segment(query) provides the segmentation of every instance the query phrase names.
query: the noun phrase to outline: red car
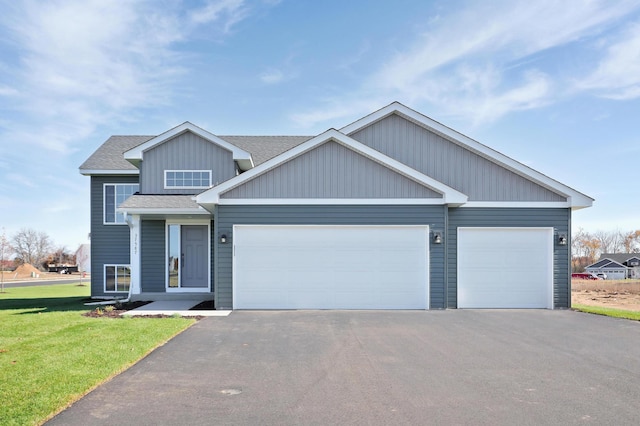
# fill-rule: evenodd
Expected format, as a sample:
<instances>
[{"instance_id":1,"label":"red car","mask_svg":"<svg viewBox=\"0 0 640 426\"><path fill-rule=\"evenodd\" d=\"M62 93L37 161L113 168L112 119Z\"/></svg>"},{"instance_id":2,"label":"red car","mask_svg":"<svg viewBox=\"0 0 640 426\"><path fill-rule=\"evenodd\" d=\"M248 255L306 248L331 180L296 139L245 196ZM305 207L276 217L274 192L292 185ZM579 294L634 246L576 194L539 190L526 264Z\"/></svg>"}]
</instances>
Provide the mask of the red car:
<instances>
[{"instance_id":1,"label":"red car","mask_svg":"<svg viewBox=\"0 0 640 426\"><path fill-rule=\"evenodd\" d=\"M597 280L602 279L590 273L572 273L571 276L572 279L595 280Z\"/></svg>"}]
</instances>

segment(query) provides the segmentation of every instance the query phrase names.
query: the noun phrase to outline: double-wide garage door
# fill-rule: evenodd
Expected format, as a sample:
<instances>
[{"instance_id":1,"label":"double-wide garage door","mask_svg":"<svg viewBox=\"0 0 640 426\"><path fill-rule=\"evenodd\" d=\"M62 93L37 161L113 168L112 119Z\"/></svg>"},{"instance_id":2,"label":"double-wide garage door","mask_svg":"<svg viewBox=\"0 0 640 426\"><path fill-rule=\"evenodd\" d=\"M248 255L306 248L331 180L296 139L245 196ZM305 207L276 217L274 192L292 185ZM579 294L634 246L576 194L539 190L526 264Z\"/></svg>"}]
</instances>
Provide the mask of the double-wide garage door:
<instances>
[{"instance_id":1,"label":"double-wide garage door","mask_svg":"<svg viewBox=\"0 0 640 426\"><path fill-rule=\"evenodd\" d=\"M458 308L553 308L553 228L458 228L458 251L457 266Z\"/></svg>"},{"instance_id":2,"label":"double-wide garage door","mask_svg":"<svg viewBox=\"0 0 640 426\"><path fill-rule=\"evenodd\" d=\"M429 242L429 231L427 226L360 226L236 225L234 229L233 309L428 309Z\"/></svg>"}]
</instances>

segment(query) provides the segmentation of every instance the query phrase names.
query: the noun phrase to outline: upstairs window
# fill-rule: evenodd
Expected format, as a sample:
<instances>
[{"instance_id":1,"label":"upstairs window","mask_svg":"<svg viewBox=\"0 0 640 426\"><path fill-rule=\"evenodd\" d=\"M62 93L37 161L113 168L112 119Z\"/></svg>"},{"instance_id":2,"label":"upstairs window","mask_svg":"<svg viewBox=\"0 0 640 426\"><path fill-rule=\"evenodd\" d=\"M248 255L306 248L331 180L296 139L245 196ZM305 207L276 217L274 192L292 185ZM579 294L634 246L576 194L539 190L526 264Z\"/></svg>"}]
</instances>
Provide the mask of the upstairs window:
<instances>
[{"instance_id":1,"label":"upstairs window","mask_svg":"<svg viewBox=\"0 0 640 426\"><path fill-rule=\"evenodd\" d=\"M198 189L209 188L211 185L211 170L165 170L165 189Z\"/></svg>"},{"instance_id":2,"label":"upstairs window","mask_svg":"<svg viewBox=\"0 0 640 426\"><path fill-rule=\"evenodd\" d=\"M125 201L128 198L139 190L139 184L104 184L104 224L125 224L124 214L116 211L119 205Z\"/></svg>"}]
</instances>

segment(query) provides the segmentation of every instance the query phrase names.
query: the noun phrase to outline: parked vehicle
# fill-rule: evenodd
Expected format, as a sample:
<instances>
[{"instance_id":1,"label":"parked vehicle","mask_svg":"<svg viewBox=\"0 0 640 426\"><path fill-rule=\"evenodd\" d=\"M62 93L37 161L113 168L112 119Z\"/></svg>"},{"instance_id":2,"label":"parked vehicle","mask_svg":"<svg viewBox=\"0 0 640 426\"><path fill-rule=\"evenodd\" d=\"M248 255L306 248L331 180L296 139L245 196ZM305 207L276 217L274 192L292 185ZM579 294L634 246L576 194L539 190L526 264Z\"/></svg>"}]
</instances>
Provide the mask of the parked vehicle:
<instances>
[{"instance_id":1,"label":"parked vehicle","mask_svg":"<svg viewBox=\"0 0 640 426\"><path fill-rule=\"evenodd\" d=\"M604 279L589 273L572 273L571 276L572 279L593 280L595 280Z\"/></svg>"},{"instance_id":2,"label":"parked vehicle","mask_svg":"<svg viewBox=\"0 0 640 426\"><path fill-rule=\"evenodd\" d=\"M605 280L607 279L607 275L604 273L597 273L596 276L601 279Z\"/></svg>"}]
</instances>

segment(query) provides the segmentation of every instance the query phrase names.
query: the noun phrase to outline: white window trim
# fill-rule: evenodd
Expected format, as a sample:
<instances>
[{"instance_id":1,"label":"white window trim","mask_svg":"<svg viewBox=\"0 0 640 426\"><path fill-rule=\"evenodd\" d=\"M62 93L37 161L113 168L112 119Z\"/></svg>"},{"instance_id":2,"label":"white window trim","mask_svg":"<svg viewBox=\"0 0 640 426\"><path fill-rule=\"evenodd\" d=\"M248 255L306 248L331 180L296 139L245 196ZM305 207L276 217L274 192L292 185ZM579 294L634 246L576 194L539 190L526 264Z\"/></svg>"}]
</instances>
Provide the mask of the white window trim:
<instances>
[{"instance_id":1,"label":"white window trim","mask_svg":"<svg viewBox=\"0 0 640 426\"><path fill-rule=\"evenodd\" d=\"M117 290L118 285L117 282L118 275L117 272L117 268L120 267L125 267L129 268L130 272L130 280L131 278L131 266L128 264L104 264L103 267L103 287L104 293L126 293L129 291L127 290L123 290L121 291ZM111 291L106 289L106 271L107 267L114 267L116 268L116 272L115 276L116 280L116 284L115 286L116 290ZM131 282L129 284L131 287Z\"/></svg>"},{"instance_id":2,"label":"white window trim","mask_svg":"<svg viewBox=\"0 0 640 426\"><path fill-rule=\"evenodd\" d=\"M103 183L103 189L102 193L103 197L102 210L103 221L103 225L127 225L126 220L122 222L107 222L106 219L105 209L106 205L106 187L109 186L137 185L139 191L139 182L133 182L129 183ZM116 205L114 211L117 218L118 212L118 206Z\"/></svg>"},{"instance_id":3,"label":"white window trim","mask_svg":"<svg viewBox=\"0 0 640 426\"><path fill-rule=\"evenodd\" d=\"M206 189L212 186L212 170L164 170L164 189ZM170 172L194 173L197 172L201 173L204 172L209 174L208 185L204 186L167 186L167 173Z\"/></svg>"}]
</instances>

